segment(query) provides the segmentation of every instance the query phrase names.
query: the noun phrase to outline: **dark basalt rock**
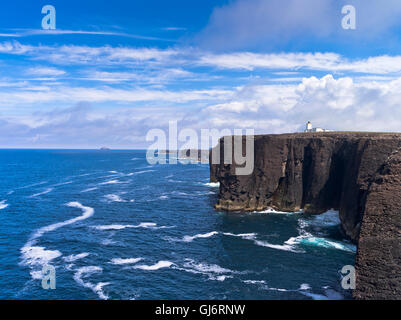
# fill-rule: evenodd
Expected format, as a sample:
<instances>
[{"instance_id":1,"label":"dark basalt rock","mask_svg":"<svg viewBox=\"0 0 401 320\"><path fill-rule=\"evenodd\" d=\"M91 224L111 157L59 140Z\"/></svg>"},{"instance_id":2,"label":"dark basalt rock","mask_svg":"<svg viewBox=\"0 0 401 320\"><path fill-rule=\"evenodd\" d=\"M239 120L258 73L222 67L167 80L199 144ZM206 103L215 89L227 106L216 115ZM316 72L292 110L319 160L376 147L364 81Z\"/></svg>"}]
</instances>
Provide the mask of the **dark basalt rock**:
<instances>
[{"instance_id":1,"label":"dark basalt rock","mask_svg":"<svg viewBox=\"0 0 401 320\"><path fill-rule=\"evenodd\" d=\"M401 299L401 211L400 207L401 203L401 149L393 153L381 168L371 184L367 195L365 209L363 214L356 261L356 289L353 296L358 299Z\"/></svg>"},{"instance_id":2,"label":"dark basalt rock","mask_svg":"<svg viewBox=\"0 0 401 320\"><path fill-rule=\"evenodd\" d=\"M368 223L362 228L361 242L357 258L360 275L355 296L359 298L377 297L381 296L372 292L373 288L377 288L377 281L370 286L365 286L376 269L384 272L376 277L387 277L388 267L385 267L389 252L398 252L393 263L400 266L399 254L400 216L397 211L401 201L401 185L384 183L381 187L392 192L376 191L379 182L389 180L389 175L383 176L386 172L393 172L396 165L392 162L399 156L392 153L401 147L401 134L383 133L330 132L323 133L307 133L255 136L254 153L254 172L247 176L239 176L235 174L236 164L228 165L223 163L224 140L213 150L221 153L220 164L213 164L210 157L210 171L211 181L220 183L219 201L215 206L217 210L236 211L260 211L269 207L282 211L296 211L302 209L307 213L319 214L333 208L339 210L342 228L347 236L357 244L362 224ZM401 299L400 274L399 269L394 269L399 273L393 276L391 282L386 282L382 285L395 291L395 296ZM374 235L373 231L378 232L379 224L389 240L377 241L381 234ZM382 290L383 297L390 297L389 291ZM380 262L376 257L381 257L382 269L375 265ZM381 251L381 255L369 254L376 250ZM391 215L392 219L386 220L387 215ZM245 150L245 139L243 139L243 150Z\"/></svg>"}]
</instances>

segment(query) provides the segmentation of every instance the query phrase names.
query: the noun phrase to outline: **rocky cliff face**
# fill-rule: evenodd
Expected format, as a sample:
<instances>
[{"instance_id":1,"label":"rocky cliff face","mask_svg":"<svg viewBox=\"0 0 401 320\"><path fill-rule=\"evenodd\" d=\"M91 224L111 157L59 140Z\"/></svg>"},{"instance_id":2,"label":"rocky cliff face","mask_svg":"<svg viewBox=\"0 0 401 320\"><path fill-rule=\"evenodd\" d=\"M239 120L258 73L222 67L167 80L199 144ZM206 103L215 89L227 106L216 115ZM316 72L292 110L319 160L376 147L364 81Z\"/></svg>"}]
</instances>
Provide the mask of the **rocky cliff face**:
<instances>
[{"instance_id":1,"label":"rocky cliff face","mask_svg":"<svg viewBox=\"0 0 401 320\"><path fill-rule=\"evenodd\" d=\"M378 173L372 182L367 195L365 209L362 219L362 223L358 246L358 251L356 259L356 289L353 296L358 299L401 299L401 210L400 206L401 202L401 148L393 153L380 169Z\"/></svg>"},{"instance_id":2,"label":"rocky cliff face","mask_svg":"<svg viewBox=\"0 0 401 320\"><path fill-rule=\"evenodd\" d=\"M383 287L397 289L398 298L401 298L399 237L401 233L398 207L401 202L401 189L398 162L399 156L393 153L401 147L401 134L367 133L333 133L308 133L255 136L254 153L254 169L252 174L247 176L235 175L236 164L225 165L223 155L219 164L210 164L211 181L220 182L219 200L215 209L230 211L259 211L269 207L282 211L296 211L303 208L306 213L319 214L332 208L339 210L342 227L347 236L357 244L361 233L360 245L358 250L357 267L360 273L358 278L359 288L355 293L356 298L378 297L372 292L381 277L387 277L389 269L387 262L390 253L396 252L394 262L398 267L390 285L386 282ZM382 263L381 272L375 283L370 276L376 272L378 263ZM222 155L224 148L223 138L215 149ZM380 255L370 254L374 247ZM388 292L383 291L383 296L388 297ZM371 287L364 285L371 282Z\"/></svg>"}]
</instances>

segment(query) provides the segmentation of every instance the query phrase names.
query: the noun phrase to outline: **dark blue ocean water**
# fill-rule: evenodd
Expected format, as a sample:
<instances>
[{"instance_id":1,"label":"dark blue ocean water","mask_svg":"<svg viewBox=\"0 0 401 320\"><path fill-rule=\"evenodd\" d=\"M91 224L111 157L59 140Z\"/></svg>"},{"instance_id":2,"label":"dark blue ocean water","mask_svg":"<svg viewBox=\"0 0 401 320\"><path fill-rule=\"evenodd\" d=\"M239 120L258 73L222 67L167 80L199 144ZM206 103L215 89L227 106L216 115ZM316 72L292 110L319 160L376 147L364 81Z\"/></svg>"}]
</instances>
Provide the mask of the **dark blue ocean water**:
<instances>
[{"instance_id":1,"label":"dark blue ocean water","mask_svg":"<svg viewBox=\"0 0 401 320\"><path fill-rule=\"evenodd\" d=\"M175 165L148 165L143 151L0 150L0 299L327 299L348 298L349 294L340 288L342 266L354 263L355 248L342 237L336 211L315 217L297 213L288 214L273 212L246 214L216 212L212 206L216 202L218 187L208 183L209 169L205 164ZM42 267L48 263L56 268L56 290L44 290L41 285Z\"/></svg>"}]
</instances>

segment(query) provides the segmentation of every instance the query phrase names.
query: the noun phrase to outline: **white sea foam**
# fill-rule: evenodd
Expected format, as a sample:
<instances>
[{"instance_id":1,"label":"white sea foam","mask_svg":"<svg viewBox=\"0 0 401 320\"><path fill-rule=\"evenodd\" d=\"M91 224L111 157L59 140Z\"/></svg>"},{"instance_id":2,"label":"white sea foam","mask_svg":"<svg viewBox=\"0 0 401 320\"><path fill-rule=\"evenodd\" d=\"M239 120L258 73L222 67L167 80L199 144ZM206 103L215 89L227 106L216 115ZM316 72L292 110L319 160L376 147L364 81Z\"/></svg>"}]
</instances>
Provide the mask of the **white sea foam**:
<instances>
[{"instance_id":1,"label":"white sea foam","mask_svg":"<svg viewBox=\"0 0 401 320\"><path fill-rule=\"evenodd\" d=\"M113 258L110 263L112 264L119 265L130 264L134 264L144 259L142 258Z\"/></svg>"},{"instance_id":2,"label":"white sea foam","mask_svg":"<svg viewBox=\"0 0 401 320\"><path fill-rule=\"evenodd\" d=\"M27 185L22 187L16 188L19 189L23 189L30 188L36 186L42 185L47 183L47 181L43 181L38 183Z\"/></svg>"},{"instance_id":3,"label":"white sea foam","mask_svg":"<svg viewBox=\"0 0 401 320\"><path fill-rule=\"evenodd\" d=\"M235 237L239 237L243 239L250 240L254 240L256 238L257 234L255 233L249 233L239 234L227 233L223 233L224 235L229 236Z\"/></svg>"},{"instance_id":4,"label":"white sea foam","mask_svg":"<svg viewBox=\"0 0 401 320\"><path fill-rule=\"evenodd\" d=\"M2 200L1 202L0 200L0 210L7 208L9 206L6 202L6 200Z\"/></svg>"},{"instance_id":5,"label":"white sea foam","mask_svg":"<svg viewBox=\"0 0 401 320\"><path fill-rule=\"evenodd\" d=\"M255 211L252 213L260 213L277 214L282 214L289 215L302 213L303 211L290 212L278 211L272 208L268 208L262 211Z\"/></svg>"},{"instance_id":6,"label":"white sea foam","mask_svg":"<svg viewBox=\"0 0 401 320\"><path fill-rule=\"evenodd\" d=\"M160 261L153 265L139 265L133 266L133 268L138 269L149 271L153 271L158 270L164 268L168 268L175 264L174 263L169 261Z\"/></svg>"},{"instance_id":7,"label":"white sea foam","mask_svg":"<svg viewBox=\"0 0 401 320\"><path fill-rule=\"evenodd\" d=\"M292 243L292 237L291 239L287 241L283 244L282 245L278 244L272 244L266 241L256 240L254 242L256 245L264 247L268 247L268 248L280 250L293 252L297 253L304 252L295 248L293 244Z\"/></svg>"},{"instance_id":8,"label":"white sea foam","mask_svg":"<svg viewBox=\"0 0 401 320\"><path fill-rule=\"evenodd\" d=\"M93 274L98 273L102 273L103 271L104 270L100 267L96 266L88 266L77 269L77 270L73 277L76 282L82 286L91 289L94 293L98 295L100 299L106 300L110 298L103 292L103 287L110 284L109 282L100 282L96 284L90 283L92 282L85 281L85 279Z\"/></svg>"},{"instance_id":9,"label":"white sea foam","mask_svg":"<svg viewBox=\"0 0 401 320\"><path fill-rule=\"evenodd\" d=\"M304 224L303 225L302 227L310 226L314 227L318 227L318 228L335 226L340 225L341 222L339 216L339 212L335 210L332 209L322 214L310 216L309 219L300 219L300 223Z\"/></svg>"},{"instance_id":10,"label":"white sea foam","mask_svg":"<svg viewBox=\"0 0 401 320\"><path fill-rule=\"evenodd\" d=\"M263 280L243 280L244 283L249 284L265 284L267 283Z\"/></svg>"},{"instance_id":11,"label":"white sea foam","mask_svg":"<svg viewBox=\"0 0 401 320\"><path fill-rule=\"evenodd\" d=\"M301 284L299 290L307 290L311 289L310 285L306 283L302 283L304 284Z\"/></svg>"},{"instance_id":12,"label":"white sea foam","mask_svg":"<svg viewBox=\"0 0 401 320\"><path fill-rule=\"evenodd\" d=\"M195 239L200 238L208 238L218 234L220 232L214 231L204 234L199 234L192 236L184 236L182 239L182 241L187 242L191 242Z\"/></svg>"},{"instance_id":13,"label":"white sea foam","mask_svg":"<svg viewBox=\"0 0 401 320\"><path fill-rule=\"evenodd\" d=\"M214 273L219 274L230 273L234 273L234 271L227 269L215 264L198 263L191 259L187 259L187 263L184 263L184 267L193 269L202 273Z\"/></svg>"},{"instance_id":14,"label":"white sea foam","mask_svg":"<svg viewBox=\"0 0 401 320\"><path fill-rule=\"evenodd\" d=\"M107 246L110 245L116 244L117 242L111 239L103 239L100 243L103 245Z\"/></svg>"},{"instance_id":15,"label":"white sea foam","mask_svg":"<svg viewBox=\"0 0 401 320\"><path fill-rule=\"evenodd\" d=\"M137 225L133 225L127 224L123 225L119 224L106 225L92 226L94 228L98 230L120 230L128 228L139 228L154 229L158 229L171 228L173 227L161 226L157 226L157 224L156 223L144 222Z\"/></svg>"},{"instance_id":16,"label":"white sea foam","mask_svg":"<svg viewBox=\"0 0 401 320\"><path fill-rule=\"evenodd\" d=\"M242 282L247 284L256 285L260 287L261 289L265 290L283 292L294 291L296 290L289 290L282 288L277 288L268 286L268 284L263 280L241 280Z\"/></svg>"},{"instance_id":17,"label":"white sea foam","mask_svg":"<svg viewBox=\"0 0 401 320\"><path fill-rule=\"evenodd\" d=\"M21 263L24 265L28 265L32 267L36 267L45 265L49 263L49 261L53 260L61 256L63 254L57 250L47 250L46 248L36 245L38 239L46 233L53 231L67 225L72 224L79 221L84 220L90 217L94 214L94 209L89 207L84 206L78 202L71 202L66 204L67 206L81 209L84 213L82 215L72 219L67 220L63 222L53 224L39 229L33 234L25 245L20 249L22 257L21 258ZM32 270L37 277L37 270Z\"/></svg>"},{"instance_id":18,"label":"white sea foam","mask_svg":"<svg viewBox=\"0 0 401 320\"><path fill-rule=\"evenodd\" d=\"M91 187L93 188L89 188L81 191L81 193L84 193L96 190L99 188L96 187Z\"/></svg>"},{"instance_id":19,"label":"white sea foam","mask_svg":"<svg viewBox=\"0 0 401 320\"><path fill-rule=\"evenodd\" d=\"M71 184L74 182L72 181L65 181L67 182L62 182L57 184L51 185L54 187L66 185Z\"/></svg>"},{"instance_id":20,"label":"white sea foam","mask_svg":"<svg viewBox=\"0 0 401 320\"><path fill-rule=\"evenodd\" d=\"M34 194L28 197L30 198L34 198L42 195L47 194L53 191L55 189L51 188L48 188L43 191L35 194Z\"/></svg>"},{"instance_id":21,"label":"white sea foam","mask_svg":"<svg viewBox=\"0 0 401 320\"><path fill-rule=\"evenodd\" d=\"M316 246L331 249L336 249L345 251L350 252L356 252L356 246L353 245L334 241L323 238L317 237L309 237L305 238L302 238L298 239L298 242L305 245Z\"/></svg>"},{"instance_id":22,"label":"white sea foam","mask_svg":"<svg viewBox=\"0 0 401 320\"><path fill-rule=\"evenodd\" d=\"M115 184L119 184L126 183L128 182L125 182L117 180L108 180L108 181L100 183L99 185L104 185Z\"/></svg>"},{"instance_id":23,"label":"white sea foam","mask_svg":"<svg viewBox=\"0 0 401 320\"><path fill-rule=\"evenodd\" d=\"M108 225L94 226L92 227L96 229L97 230L120 230L128 228L132 228L135 226L131 225L123 225L116 224L112 225Z\"/></svg>"},{"instance_id":24,"label":"white sea foam","mask_svg":"<svg viewBox=\"0 0 401 320\"><path fill-rule=\"evenodd\" d=\"M155 170L141 170L143 171L139 171L132 173L135 175L147 173L151 172L155 172Z\"/></svg>"},{"instance_id":25,"label":"white sea foam","mask_svg":"<svg viewBox=\"0 0 401 320\"><path fill-rule=\"evenodd\" d=\"M208 233L202 234L197 234L192 236L186 235L182 238L165 237L164 239L168 241L177 242L183 241L184 242L191 242L196 239L209 238L219 234L225 235L226 236L237 237L241 238L245 240L255 240L255 239L257 235L256 233L247 233L241 234L227 233L229 232L222 233L217 231L213 231Z\"/></svg>"},{"instance_id":26,"label":"white sea foam","mask_svg":"<svg viewBox=\"0 0 401 320\"><path fill-rule=\"evenodd\" d=\"M64 257L63 260L67 262L73 262L86 257L89 256L89 253L83 252L85 253L75 254L74 254Z\"/></svg>"},{"instance_id":27,"label":"white sea foam","mask_svg":"<svg viewBox=\"0 0 401 320\"><path fill-rule=\"evenodd\" d=\"M51 261L61 256L62 255L60 251L56 250L48 250L44 247L38 246L29 246L29 245L22 248L21 247L22 258L22 262L24 265L35 266L42 266L47 264Z\"/></svg>"},{"instance_id":28,"label":"white sea foam","mask_svg":"<svg viewBox=\"0 0 401 320\"><path fill-rule=\"evenodd\" d=\"M70 202L66 204L67 206L81 209L84 213L82 215L75 218L70 219L63 222L56 223L39 229L35 232L32 238L36 239L40 237L45 233L56 230L56 229L75 223L79 221L85 220L91 217L94 213L94 209L90 207L83 206L81 203L77 202Z\"/></svg>"},{"instance_id":29,"label":"white sea foam","mask_svg":"<svg viewBox=\"0 0 401 320\"><path fill-rule=\"evenodd\" d=\"M163 195L159 197L159 199L164 200L168 199L169 197L165 195Z\"/></svg>"},{"instance_id":30,"label":"white sea foam","mask_svg":"<svg viewBox=\"0 0 401 320\"><path fill-rule=\"evenodd\" d=\"M203 185L215 188L217 188L221 185L220 184L219 182L208 182L210 183L206 183Z\"/></svg>"},{"instance_id":31,"label":"white sea foam","mask_svg":"<svg viewBox=\"0 0 401 320\"><path fill-rule=\"evenodd\" d=\"M195 274L199 274L207 276L209 280L220 281L224 281L229 278L233 278L232 274L239 272L237 272L218 266L220 265L203 263L198 263L191 259L187 259L182 268L176 266L175 269Z\"/></svg>"},{"instance_id":32,"label":"white sea foam","mask_svg":"<svg viewBox=\"0 0 401 320\"><path fill-rule=\"evenodd\" d=\"M109 194L104 196L108 201L113 202L126 202L126 200L123 200L119 195L113 194Z\"/></svg>"}]
</instances>

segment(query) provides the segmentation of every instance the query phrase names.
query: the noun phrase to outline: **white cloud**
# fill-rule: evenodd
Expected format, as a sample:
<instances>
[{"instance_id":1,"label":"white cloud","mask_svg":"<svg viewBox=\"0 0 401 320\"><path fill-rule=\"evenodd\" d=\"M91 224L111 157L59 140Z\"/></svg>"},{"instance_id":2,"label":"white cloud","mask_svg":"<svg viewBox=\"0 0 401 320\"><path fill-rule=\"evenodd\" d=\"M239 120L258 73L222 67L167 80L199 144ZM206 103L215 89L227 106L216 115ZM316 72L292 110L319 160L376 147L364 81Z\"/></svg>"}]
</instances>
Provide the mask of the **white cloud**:
<instances>
[{"instance_id":1,"label":"white cloud","mask_svg":"<svg viewBox=\"0 0 401 320\"><path fill-rule=\"evenodd\" d=\"M226 50L235 50L262 46L269 48L274 48L278 45L289 43L293 45L307 40L316 39L320 40L328 39L338 42L353 40L358 41L385 41L380 35L384 32L391 32L394 27L400 26L401 2L397 0L315 0L234 0L221 7L215 8L211 16L209 23L199 36L199 42L203 47ZM350 33L345 32L341 27L341 7L350 4L355 5L357 14L357 28Z\"/></svg>"},{"instance_id":2,"label":"white cloud","mask_svg":"<svg viewBox=\"0 0 401 320\"><path fill-rule=\"evenodd\" d=\"M311 120L316 125L336 130L389 131L398 131L401 126L401 107L399 103L401 99L401 78L386 82L369 81L356 83L349 77L335 79L331 74L319 79L315 77L306 78L300 83L296 85L252 86L239 90L230 101L221 104L211 105L201 113L200 118L209 120L209 122L220 127L224 126L245 128L249 125L261 133L278 133L291 132L302 129L305 121Z\"/></svg>"},{"instance_id":3,"label":"white cloud","mask_svg":"<svg viewBox=\"0 0 401 320\"><path fill-rule=\"evenodd\" d=\"M282 133L303 130L305 122L310 120L314 125L336 130L389 131L398 131L401 126L401 78L387 82L379 81L354 82L350 77L334 78L331 74L321 78L312 77L304 78L299 84L267 85L249 85L237 88L229 93L215 98L221 102L206 105L206 101L197 109L183 109L147 106L131 108L129 106L114 108L101 112L82 103L73 108L63 109L57 108L50 112L37 112L27 116L0 117L0 145L7 146L91 147L106 145L113 147L146 147L145 137L148 130L158 127L167 131L168 120L178 120L180 128L191 128L196 130L212 128L220 129L253 128L256 133Z\"/></svg>"},{"instance_id":4,"label":"white cloud","mask_svg":"<svg viewBox=\"0 0 401 320\"><path fill-rule=\"evenodd\" d=\"M112 31L100 31L78 30L74 30L58 29L54 30L32 29L12 29L15 31L12 33L0 33L0 37L5 37L16 38L33 36L56 35L84 35L107 36L111 36L124 37L136 39L158 41L164 41L173 42L173 40L156 37L146 36L128 33Z\"/></svg>"},{"instance_id":5,"label":"white cloud","mask_svg":"<svg viewBox=\"0 0 401 320\"><path fill-rule=\"evenodd\" d=\"M31 75L38 76L59 76L64 75L67 73L64 71L56 68L50 67L35 67L27 69L27 73Z\"/></svg>"},{"instance_id":6,"label":"white cloud","mask_svg":"<svg viewBox=\"0 0 401 320\"><path fill-rule=\"evenodd\" d=\"M230 97L231 91L227 90L214 89L204 90L187 90L175 91L160 89L161 90L138 88L132 87L125 89L121 89L113 88L108 86L92 88L81 87L61 86L50 87L48 86L29 86L19 90L14 90L0 91L0 106L8 106L8 107L25 104L52 103L62 102L75 103L82 101L95 102L114 102L127 103L149 101L167 102L176 103L184 103L193 101L214 100Z\"/></svg>"}]
</instances>

